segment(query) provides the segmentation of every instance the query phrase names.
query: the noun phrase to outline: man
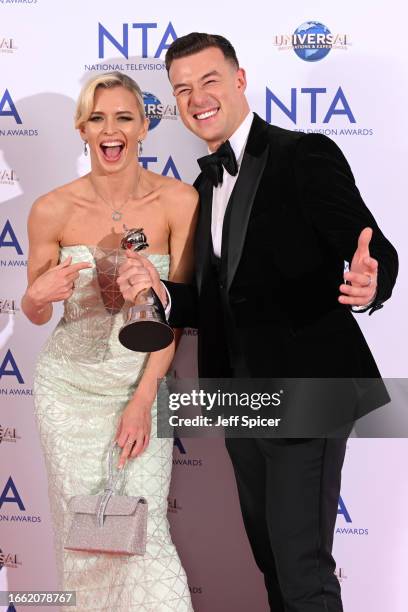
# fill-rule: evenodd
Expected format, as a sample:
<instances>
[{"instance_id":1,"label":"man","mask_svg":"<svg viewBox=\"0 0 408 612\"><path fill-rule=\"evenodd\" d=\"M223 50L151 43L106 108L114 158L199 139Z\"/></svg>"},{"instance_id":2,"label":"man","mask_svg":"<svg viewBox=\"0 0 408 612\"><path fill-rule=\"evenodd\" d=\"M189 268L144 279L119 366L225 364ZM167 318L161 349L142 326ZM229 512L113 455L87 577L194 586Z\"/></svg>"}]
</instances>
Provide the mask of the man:
<instances>
[{"instance_id":1,"label":"man","mask_svg":"<svg viewBox=\"0 0 408 612\"><path fill-rule=\"evenodd\" d=\"M176 40L167 51L166 65L181 117L186 127L206 142L212 154L198 161L202 170L195 184L201 198L196 238L195 284L191 286L166 282L171 297L170 324L175 327L194 326L199 330L198 361L201 378L254 377L375 377L380 375L362 334L351 313L350 306L373 312L391 295L398 268L397 256L362 200L347 162L338 147L325 136L296 133L268 125L250 110L245 96L246 78L231 44L222 36L193 33ZM340 589L331 552L346 441L342 439L232 439L225 441L234 467L244 522L256 562L263 573L272 612L340 612L342 608ZM144 279L162 294L156 272L136 255L127 265L121 282L124 290L134 265L133 292ZM345 262L351 262L350 272L343 273Z\"/></svg>"}]
</instances>

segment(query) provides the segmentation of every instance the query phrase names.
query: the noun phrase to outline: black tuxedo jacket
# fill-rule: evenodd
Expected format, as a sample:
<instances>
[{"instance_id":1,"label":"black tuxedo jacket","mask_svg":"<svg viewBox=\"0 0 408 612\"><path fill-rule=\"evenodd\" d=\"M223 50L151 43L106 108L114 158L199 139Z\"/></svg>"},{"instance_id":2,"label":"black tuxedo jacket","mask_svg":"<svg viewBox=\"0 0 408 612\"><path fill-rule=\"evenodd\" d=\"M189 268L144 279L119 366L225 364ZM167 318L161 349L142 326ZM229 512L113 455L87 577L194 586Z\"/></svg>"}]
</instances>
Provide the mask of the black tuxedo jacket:
<instances>
[{"instance_id":1,"label":"black tuxedo jacket","mask_svg":"<svg viewBox=\"0 0 408 612\"><path fill-rule=\"evenodd\" d=\"M351 262L361 230L369 225L374 231L369 253L379 261L378 292L370 314L389 298L397 276L398 260L396 251L383 234L361 198L348 163L337 145L325 136L288 131L268 124L255 115L246 146L239 174L227 208L223 229L221 266L217 271L213 263L211 229L212 184L201 174L195 183L200 195L200 211L196 237L195 284L166 283L172 298L170 324L175 327L197 327L199 332L198 359L200 377L228 377L233 373L250 377L377 377L379 373L362 333L349 308L338 303L339 286L343 281L344 260Z\"/></svg>"}]
</instances>

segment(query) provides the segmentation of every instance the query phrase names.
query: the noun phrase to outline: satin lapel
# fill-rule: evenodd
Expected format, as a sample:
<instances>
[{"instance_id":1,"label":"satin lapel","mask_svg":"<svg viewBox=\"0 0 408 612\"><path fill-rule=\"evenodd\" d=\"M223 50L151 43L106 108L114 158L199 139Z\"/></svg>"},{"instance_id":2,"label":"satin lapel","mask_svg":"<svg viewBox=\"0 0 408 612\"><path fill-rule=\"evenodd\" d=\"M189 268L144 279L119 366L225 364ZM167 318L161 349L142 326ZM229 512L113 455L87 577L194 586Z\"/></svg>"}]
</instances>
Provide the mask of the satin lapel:
<instances>
[{"instance_id":1,"label":"satin lapel","mask_svg":"<svg viewBox=\"0 0 408 612\"><path fill-rule=\"evenodd\" d=\"M267 143L261 152L251 153L250 137L244 154L240 171L232 196L230 221L228 235L228 254L227 277L227 290L229 290L236 272L242 253L247 231L248 224L254 200L267 160L269 148Z\"/></svg>"},{"instance_id":2,"label":"satin lapel","mask_svg":"<svg viewBox=\"0 0 408 612\"><path fill-rule=\"evenodd\" d=\"M209 179L197 180L195 184L200 196L200 207L196 233L195 238L195 257L196 279L198 291L200 294L205 268L208 264L210 255L211 225L211 217L212 205L213 187Z\"/></svg>"}]
</instances>

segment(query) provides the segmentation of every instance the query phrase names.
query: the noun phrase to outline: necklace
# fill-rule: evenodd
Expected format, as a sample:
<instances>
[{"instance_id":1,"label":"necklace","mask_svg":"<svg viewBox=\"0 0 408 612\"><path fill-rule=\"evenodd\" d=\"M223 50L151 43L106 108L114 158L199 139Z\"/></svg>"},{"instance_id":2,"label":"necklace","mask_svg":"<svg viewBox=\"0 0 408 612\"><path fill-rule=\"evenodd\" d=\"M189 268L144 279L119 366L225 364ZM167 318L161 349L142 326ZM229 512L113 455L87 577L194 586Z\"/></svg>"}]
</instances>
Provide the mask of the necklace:
<instances>
[{"instance_id":1,"label":"necklace","mask_svg":"<svg viewBox=\"0 0 408 612\"><path fill-rule=\"evenodd\" d=\"M123 213L121 212L128 202L132 194L129 194L129 195L125 201L120 208L114 208L100 193L96 192L97 194L102 200L105 203L111 208L112 212L111 217L113 221L117 222L121 220L123 215Z\"/></svg>"},{"instance_id":2,"label":"necklace","mask_svg":"<svg viewBox=\"0 0 408 612\"><path fill-rule=\"evenodd\" d=\"M135 191L139 183L140 177L140 171L139 173L137 182L133 190L129 195L122 205L118 208L114 208L111 203L106 200L97 190L93 184L93 186L96 193L106 205L110 208L112 212L111 217L113 221L118 222L122 219L123 213L121 212L127 204L132 196L132 192Z\"/></svg>"}]
</instances>

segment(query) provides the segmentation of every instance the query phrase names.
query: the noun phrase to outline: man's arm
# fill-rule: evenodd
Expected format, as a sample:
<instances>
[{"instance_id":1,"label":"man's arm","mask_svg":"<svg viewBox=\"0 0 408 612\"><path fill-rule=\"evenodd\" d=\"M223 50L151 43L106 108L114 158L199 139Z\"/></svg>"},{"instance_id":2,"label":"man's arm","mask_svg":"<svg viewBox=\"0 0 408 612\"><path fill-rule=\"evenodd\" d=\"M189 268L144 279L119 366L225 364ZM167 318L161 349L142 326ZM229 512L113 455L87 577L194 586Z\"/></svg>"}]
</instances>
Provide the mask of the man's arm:
<instances>
[{"instance_id":1,"label":"man's arm","mask_svg":"<svg viewBox=\"0 0 408 612\"><path fill-rule=\"evenodd\" d=\"M190 327L194 328L198 327L198 295L196 286L192 284L188 284L166 281L162 281L169 292L171 299L171 304L170 311L168 315L168 322L171 327L178 328Z\"/></svg>"},{"instance_id":2,"label":"man's arm","mask_svg":"<svg viewBox=\"0 0 408 612\"><path fill-rule=\"evenodd\" d=\"M344 260L351 262L355 256L361 233L366 228L372 228L369 256L378 262L376 295L370 309L370 313L381 307L383 302L390 297L398 273L398 257L396 251L380 230L373 216L364 203L358 190L348 163L338 146L327 137L317 134L304 136L297 144L295 170L300 201L306 214L321 237Z\"/></svg>"}]
</instances>

